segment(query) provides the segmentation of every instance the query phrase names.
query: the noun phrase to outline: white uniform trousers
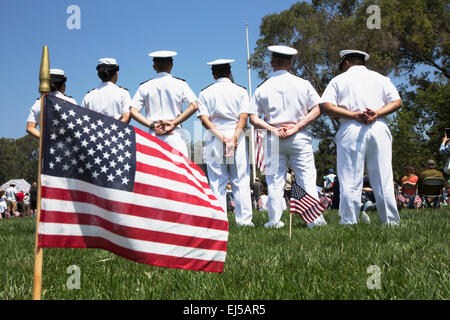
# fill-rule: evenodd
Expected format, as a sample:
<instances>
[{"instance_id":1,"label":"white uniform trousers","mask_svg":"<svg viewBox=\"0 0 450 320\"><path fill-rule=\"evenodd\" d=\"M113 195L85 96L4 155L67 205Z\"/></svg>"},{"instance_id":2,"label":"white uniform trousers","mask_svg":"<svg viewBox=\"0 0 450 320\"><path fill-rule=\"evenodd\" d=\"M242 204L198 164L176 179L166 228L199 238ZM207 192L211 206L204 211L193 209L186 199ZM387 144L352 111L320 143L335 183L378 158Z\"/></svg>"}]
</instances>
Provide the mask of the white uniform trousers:
<instances>
[{"instance_id":1,"label":"white uniform trousers","mask_svg":"<svg viewBox=\"0 0 450 320\"><path fill-rule=\"evenodd\" d=\"M150 131L150 134L158 138L168 144L173 148L179 151L184 155L189 158L189 155L186 143L184 139L185 136L182 128L177 127L173 130L173 134L158 136L153 132L155 131Z\"/></svg>"},{"instance_id":2,"label":"white uniform trousers","mask_svg":"<svg viewBox=\"0 0 450 320\"><path fill-rule=\"evenodd\" d=\"M274 135L268 134L267 143L264 147L265 155L265 168L266 180L268 188L268 207L269 223L276 224L280 221L283 211L283 202L285 202L283 189L285 185L287 170L289 161L293 170L296 183L306 191L312 198L319 199L316 184L316 170L312 145L312 139L310 135L305 132L301 131L285 139L280 139ZM316 223L326 223L322 215L313 222Z\"/></svg>"},{"instance_id":3,"label":"white uniform trousers","mask_svg":"<svg viewBox=\"0 0 450 320\"><path fill-rule=\"evenodd\" d=\"M226 158L222 156L225 152L223 144L217 137L209 135L206 144L206 160L209 183L213 193L219 201L225 212L227 208L226 203L226 186L229 178L231 184L232 192L235 202L235 219L237 224L247 224L251 223L252 217L251 195L250 186L250 175L247 146L244 134L239 137L237 146L234 156ZM234 128L221 128L217 128L228 137L232 136L234 132Z\"/></svg>"},{"instance_id":4,"label":"white uniform trousers","mask_svg":"<svg viewBox=\"0 0 450 320\"><path fill-rule=\"evenodd\" d=\"M398 212L395 198L393 182L392 161L392 137L389 128L382 120L378 120L373 123L368 125L362 124L352 120L345 120L337 132L335 140L337 145L337 168L340 187L340 202L339 211L341 224L353 224L357 223L359 217L361 206L361 196L363 184L364 168L364 163L366 165L368 177L375 196L377 210L381 223L396 224L400 222L400 218Z\"/></svg>"}]
</instances>

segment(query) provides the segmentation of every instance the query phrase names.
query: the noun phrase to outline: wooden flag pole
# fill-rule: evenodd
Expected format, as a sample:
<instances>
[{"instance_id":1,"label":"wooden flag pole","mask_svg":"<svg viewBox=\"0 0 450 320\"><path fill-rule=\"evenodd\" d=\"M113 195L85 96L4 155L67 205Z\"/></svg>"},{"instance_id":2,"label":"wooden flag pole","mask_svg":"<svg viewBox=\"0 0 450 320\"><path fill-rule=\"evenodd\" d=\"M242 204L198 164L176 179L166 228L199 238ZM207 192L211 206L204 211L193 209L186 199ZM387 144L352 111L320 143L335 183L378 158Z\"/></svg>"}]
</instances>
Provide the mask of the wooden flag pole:
<instances>
[{"instance_id":1,"label":"wooden flag pole","mask_svg":"<svg viewBox=\"0 0 450 320\"><path fill-rule=\"evenodd\" d=\"M290 221L289 236L291 240L292 237L292 212L290 212Z\"/></svg>"},{"instance_id":2,"label":"wooden flag pole","mask_svg":"<svg viewBox=\"0 0 450 320\"><path fill-rule=\"evenodd\" d=\"M43 253L43 249L38 247L38 236L40 216L41 206L41 177L42 155L42 151L43 117L43 111L44 95L50 91L50 71L48 47L44 45L43 49L40 68L39 79L40 82L39 87L39 91L41 94L41 102L40 123L39 121L40 129L39 156L38 171L38 194L37 205L36 224L35 247L35 262L34 267L33 290L33 300L40 300L41 298L42 275Z\"/></svg>"}]
</instances>

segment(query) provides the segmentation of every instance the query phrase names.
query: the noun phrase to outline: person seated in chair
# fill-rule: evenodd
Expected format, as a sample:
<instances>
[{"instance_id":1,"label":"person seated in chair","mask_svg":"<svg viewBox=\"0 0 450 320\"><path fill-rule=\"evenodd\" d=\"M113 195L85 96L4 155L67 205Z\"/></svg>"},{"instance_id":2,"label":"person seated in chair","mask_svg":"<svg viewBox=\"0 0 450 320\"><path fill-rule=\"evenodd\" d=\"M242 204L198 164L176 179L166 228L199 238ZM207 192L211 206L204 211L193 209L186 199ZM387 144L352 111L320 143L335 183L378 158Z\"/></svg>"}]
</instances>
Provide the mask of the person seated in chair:
<instances>
[{"instance_id":1,"label":"person seated in chair","mask_svg":"<svg viewBox=\"0 0 450 320\"><path fill-rule=\"evenodd\" d=\"M367 175L366 174L363 178L363 182L362 197L361 201L362 203L361 214L361 218L360 216L361 221L367 224L371 222L370 217L368 216L366 212L370 210L375 210L376 208L376 202L372 187L371 187L369 179Z\"/></svg>"},{"instance_id":2,"label":"person seated in chair","mask_svg":"<svg viewBox=\"0 0 450 320\"><path fill-rule=\"evenodd\" d=\"M405 165L404 168L405 172L405 175L402 179L402 191L403 195L407 200L404 205L408 208L410 209L414 209L414 204L413 204L417 191L416 192L417 185L418 177L419 176L415 175L415 168L409 165Z\"/></svg>"},{"instance_id":3,"label":"person seated in chair","mask_svg":"<svg viewBox=\"0 0 450 320\"><path fill-rule=\"evenodd\" d=\"M428 160L426 164L425 170L421 172L419 177L418 184L418 193L421 198L423 198L424 189L423 180L426 178L443 178L443 173L440 171L436 169L436 164L434 160ZM425 204L430 206L434 205L435 208L440 206L440 197L435 197L433 202L433 198L425 197ZM436 186L436 189L438 189L441 191L437 192L435 193L442 193L442 186ZM435 190L431 190L431 191L435 191Z\"/></svg>"}]
</instances>

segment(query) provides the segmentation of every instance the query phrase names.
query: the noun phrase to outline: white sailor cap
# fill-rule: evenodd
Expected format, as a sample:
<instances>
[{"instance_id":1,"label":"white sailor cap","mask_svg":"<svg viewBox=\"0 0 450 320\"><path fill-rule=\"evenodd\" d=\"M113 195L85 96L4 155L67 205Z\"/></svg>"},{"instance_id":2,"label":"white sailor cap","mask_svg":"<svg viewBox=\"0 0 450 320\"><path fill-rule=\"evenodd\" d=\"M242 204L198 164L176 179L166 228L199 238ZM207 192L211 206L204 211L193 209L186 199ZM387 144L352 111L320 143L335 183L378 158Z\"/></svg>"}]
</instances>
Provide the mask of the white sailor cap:
<instances>
[{"instance_id":1,"label":"white sailor cap","mask_svg":"<svg viewBox=\"0 0 450 320\"><path fill-rule=\"evenodd\" d=\"M225 65L233 63L236 60L230 59L218 59L207 63L207 65L215 66L220 65Z\"/></svg>"},{"instance_id":2,"label":"white sailor cap","mask_svg":"<svg viewBox=\"0 0 450 320\"><path fill-rule=\"evenodd\" d=\"M276 55L277 54L283 56L293 56L297 54L299 52L295 49L287 46L281 45L272 45L274 46L269 46L268 49L270 51L274 54Z\"/></svg>"},{"instance_id":3,"label":"white sailor cap","mask_svg":"<svg viewBox=\"0 0 450 320\"><path fill-rule=\"evenodd\" d=\"M369 59L370 58L369 54L366 53L362 51L358 50L348 49L350 50L344 50L340 51L340 55L342 58L339 64L339 70L342 71L343 65L343 63L347 57L356 56L363 56L365 61Z\"/></svg>"},{"instance_id":4,"label":"white sailor cap","mask_svg":"<svg viewBox=\"0 0 450 320\"><path fill-rule=\"evenodd\" d=\"M65 76L64 71L61 69L50 69L50 74L52 75L56 75Z\"/></svg>"},{"instance_id":5,"label":"white sailor cap","mask_svg":"<svg viewBox=\"0 0 450 320\"><path fill-rule=\"evenodd\" d=\"M100 60L99 58L98 65L106 64L104 65L117 65L117 63L116 59L112 58L101 58Z\"/></svg>"},{"instance_id":6,"label":"white sailor cap","mask_svg":"<svg viewBox=\"0 0 450 320\"><path fill-rule=\"evenodd\" d=\"M66 81L67 79L63 70L61 69L50 69L50 82L53 83L57 83L62 81Z\"/></svg>"},{"instance_id":7,"label":"white sailor cap","mask_svg":"<svg viewBox=\"0 0 450 320\"><path fill-rule=\"evenodd\" d=\"M341 51L340 52L340 56L343 58L347 56L354 55L360 55L364 56L364 59L367 60L370 58L369 54L366 53L362 51L358 50L343 50Z\"/></svg>"},{"instance_id":8,"label":"white sailor cap","mask_svg":"<svg viewBox=\"0 0 450 320\"><path fill-rule=\"evenodd\" d=\"M165 50L161 51L156 51L149 53L149 56L155 58L170 58L177 55L177 52L173 51L170 51Z\"/></svg>"}]
</instances>

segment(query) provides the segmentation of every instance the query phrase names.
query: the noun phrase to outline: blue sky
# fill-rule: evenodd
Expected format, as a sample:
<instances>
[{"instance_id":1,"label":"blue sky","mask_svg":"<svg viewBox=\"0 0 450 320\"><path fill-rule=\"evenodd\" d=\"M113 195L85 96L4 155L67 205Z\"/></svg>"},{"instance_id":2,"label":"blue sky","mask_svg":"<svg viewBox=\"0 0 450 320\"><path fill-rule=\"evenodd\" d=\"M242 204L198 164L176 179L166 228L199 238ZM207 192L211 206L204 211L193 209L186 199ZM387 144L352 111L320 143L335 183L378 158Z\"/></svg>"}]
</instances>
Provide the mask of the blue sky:
<instances>
[{"instance_id":1,"label":"blue sky","mask_svg":"<svg viewBox=\"0 0 450 320\"><path fill-rule=\"evenodd\" d=\"M39 96L38 87L39 83L38 76L43 45L49 46L51 68L63 68L68 78L66 94L73 96L80 105L85 93L100 84L95 69L99 58L108 57L116 58L120 66L118 85L128 88L132 98L140 83L153 77L155 73L148 53L157 50L177 50L172 74L186 80L196 95L213 81L209 67L206 62L221 58L236 59L231 68L236 83L249 87L245 30L245 23L249 28L249 45L251 54L258 39L261 20L265 15L282 12L298 1L292 0L228 0L224 1L210 0L175 0L161 1L113 0L42 0L38 1L20 0L0 0L0 37L2 45L0 52L0 109L2 113L0 120L0 137L19 138L25 136L26 120L31 106ZM77 5L81 11L81 29L70 30L65 24L72 14L66 12L70 5ZM194 126L202 127L196 117L193 116L182 125L194 136ZM252 92L262 80L252 70L251 85ZM395 85L402 83L405 77L392 79ZM132 120L131 124L143 128L136 121Z\"/></svg>"},{"instance_id":2,"label":"blue sky","mask_svg":"<svg viewBox=\"0 0 450 320\"><path fill-rule=\"evenodd\" d=\"M249 25L249 44L251 53L258 39L261 20L265 15L279 12L289 8L296 0L221 1L209 0L128 1L84 0L42 0L38 1L18 0L1 0L0 5L0 37L2 44L0 52L0 86L1 98L0 137L17 138L24 136L29 109L38 97L38 80L42 46L47 45L49 49L51 68L63 68L68 78L66 94L71 95L80 104L86 92L100 84L95 69L99 58L112 57L117 59L120 67L118 84L128 88L132 98L140 83L155 75L148 53L157 50L173 50L179 52L174 61L173 75L186 80L196 95L213 80L206 62L220 58L231 58L237 61L231 66L235 82L248 88L248 83L245 24ZM71 15L65 12L70 5L77 5L81 11L81 29L67 29L66 22ZM252 90L262 81L252 71ZM185 123L185 128L191 130L197 120L194 116ZM140 126L133 120L132 125Z\"/></svg>"}]
</instances>

